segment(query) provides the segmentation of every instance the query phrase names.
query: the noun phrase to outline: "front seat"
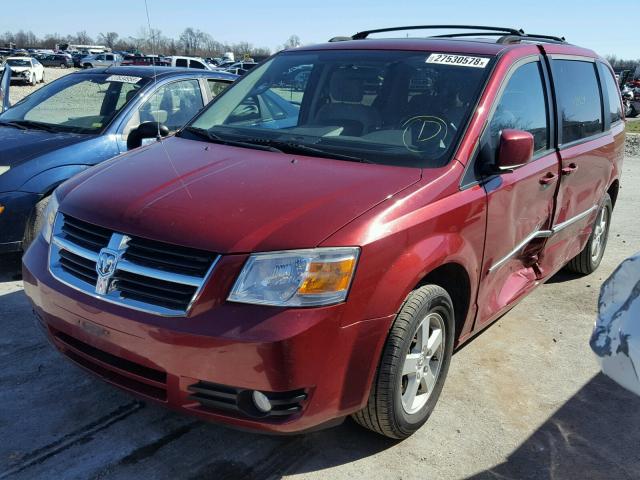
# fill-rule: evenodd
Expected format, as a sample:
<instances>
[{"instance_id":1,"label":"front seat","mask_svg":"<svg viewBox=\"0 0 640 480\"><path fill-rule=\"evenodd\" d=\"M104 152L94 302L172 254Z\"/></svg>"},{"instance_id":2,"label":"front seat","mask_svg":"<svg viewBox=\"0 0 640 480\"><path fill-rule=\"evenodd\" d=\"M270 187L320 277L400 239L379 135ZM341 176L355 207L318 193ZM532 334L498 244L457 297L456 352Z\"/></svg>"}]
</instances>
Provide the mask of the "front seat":
<instances>
[{"instance_id":1,"label":"front seat","mask_svg":"<svg viewBox=\"0 0 640 480\"><path fill-rule=\"evenodd\" d=\"M358 77L356 72L350 68L341 68L333 73L330 80L329 91L331 102L321 107L318 112L314 123L321 125L344 127L340 135L361 136L373 130L381 125L381 116L375 108L362 104L364 93L364 79Z\"/></svg>"}]
</instances>

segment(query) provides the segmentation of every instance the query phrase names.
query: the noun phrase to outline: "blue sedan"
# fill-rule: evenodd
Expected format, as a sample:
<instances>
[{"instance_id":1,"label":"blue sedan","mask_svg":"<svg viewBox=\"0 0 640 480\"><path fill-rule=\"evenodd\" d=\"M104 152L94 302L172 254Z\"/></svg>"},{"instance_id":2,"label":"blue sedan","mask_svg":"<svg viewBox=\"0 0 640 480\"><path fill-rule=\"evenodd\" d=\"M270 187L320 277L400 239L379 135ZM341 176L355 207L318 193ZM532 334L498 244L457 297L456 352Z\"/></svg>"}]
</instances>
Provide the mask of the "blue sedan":
<instances>
[{"instance_id":1,"label":"blue sedan","mask_svg":"<svg viewBox=\"0 0 640 480\"><path fill-rule=\"evenodd\" d=\"M111 67L77 72L63 77L43 87L0 114L0 252L19 251L26 248L36 235L43 220L42 216L51 193L59 184L85 169L154 139L158 135L167 135L179 129L238 76L232 74L200 70L157 67Z\"/></svg>"}]
</instances>

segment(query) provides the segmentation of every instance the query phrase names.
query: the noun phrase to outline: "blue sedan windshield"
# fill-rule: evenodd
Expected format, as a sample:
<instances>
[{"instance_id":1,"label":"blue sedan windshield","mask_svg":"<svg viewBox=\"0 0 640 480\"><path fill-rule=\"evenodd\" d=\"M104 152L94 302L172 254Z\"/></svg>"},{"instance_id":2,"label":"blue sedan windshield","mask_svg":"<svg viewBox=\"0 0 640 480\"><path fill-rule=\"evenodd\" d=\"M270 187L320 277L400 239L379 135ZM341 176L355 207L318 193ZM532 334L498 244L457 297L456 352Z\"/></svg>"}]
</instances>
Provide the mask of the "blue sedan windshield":
<instances>
[{"instance_id":1,"label":"blue sedan windshield","mask_svg":"<svg viewBox=\"0 0 640 480\"><path fill-rule=\"evenodd\" d=\"M7 122L22 124L27 127L45 127L52 130L89 134L101 132L122 109L125 105L131 101L149 80L145 78L101 73L94 74L76 74L68 75L38 90L21 101L0 116L0 123Z\"/></svg>"}]
</instances>

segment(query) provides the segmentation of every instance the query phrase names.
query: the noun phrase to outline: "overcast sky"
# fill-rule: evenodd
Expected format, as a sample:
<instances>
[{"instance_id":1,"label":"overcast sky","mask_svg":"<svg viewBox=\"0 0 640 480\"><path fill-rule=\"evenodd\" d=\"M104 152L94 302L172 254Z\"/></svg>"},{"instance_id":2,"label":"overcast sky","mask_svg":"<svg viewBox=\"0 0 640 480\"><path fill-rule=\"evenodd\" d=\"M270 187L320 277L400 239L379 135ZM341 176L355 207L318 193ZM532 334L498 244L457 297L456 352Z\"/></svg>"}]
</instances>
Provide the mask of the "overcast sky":
<instances>
[{"instance_id":1,"label":"overcast sky","mask_svg":"<svg viewBox=\"0 0 640 480\"><path fill-rule=\"evenodd\" d=\"M615 54L623 58L640 58L640 48L635 1L581 0L539 0L524 2L502 1L410 0L323 0L314 2L282 0L236 0L232 1L202 0L148 0L152 27L160 29L164 35L177 38L184 28L191 27L204 30L221 42L247 41L255 45L275 49L293 34L298 35L304 44L322 42L336 35L348 35L360 30L380 27L417 24L467 24L517 27L529 32L563 35L572 43L593 49L602 55ZM27 0L28 9L8 7L10 2L4 0L7 4L0 18L0 31L31 30L39 36L49 33L71 34L84 29L94 38L99 32L116 31L123 37L135 36L146 23L144 0L67 0L60 2L49 0Z\"/></svg>"}]
</instances>

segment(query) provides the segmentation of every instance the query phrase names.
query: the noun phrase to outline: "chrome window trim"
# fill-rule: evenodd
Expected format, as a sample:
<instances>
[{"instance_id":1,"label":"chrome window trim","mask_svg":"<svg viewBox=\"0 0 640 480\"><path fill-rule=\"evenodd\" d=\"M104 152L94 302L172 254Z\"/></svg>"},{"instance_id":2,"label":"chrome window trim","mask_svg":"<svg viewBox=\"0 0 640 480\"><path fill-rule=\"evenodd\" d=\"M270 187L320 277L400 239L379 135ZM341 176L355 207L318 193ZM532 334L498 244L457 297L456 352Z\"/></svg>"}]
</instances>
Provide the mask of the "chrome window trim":
<instances>
[{"instance_id":1,"label":"chrome window trim","mask_svg":"<svg viewBox=\"0 0 640 480\"><path fill-rule=\"evenodd\" d=\"M586 217L599 207L597 205L593 205L592 207L552 227L552 230L541 230L537 228L519 243L506 255L496 262L489 268L488 273L492 273L509 260L515 256L527 246L532 240L539 238L548 238L554 235Z\"/></svg>"},{"instance_id":2,"label":"chrome window trim","mask_svg":"<svg viewBox=\"0 0 640 480\"><path fill-rule=\"evenodd\" d=\"M54 222L48 257L48 269L53 278L71 288L101 301L138 311L165 317L184 317L188 315L194 304L198 301L216 266L221 258L221 255L217 255L211 264L207 272L202 278L193 276L164 271L140 265L125 259L119 260L117 269L151 278L192 286L196 289L185 310L173 309L137 300L121 297L119 290L115 289L103 295L95 292L96 286L64 271L60 265L60 251L65 250L96 263L98 259L98 253L82 247L61 237L63 221L62 213L58 213ZM109 245L115 241L119 243L127 236L114 231L113 230Z\"/></svg>"}]
</instances>

